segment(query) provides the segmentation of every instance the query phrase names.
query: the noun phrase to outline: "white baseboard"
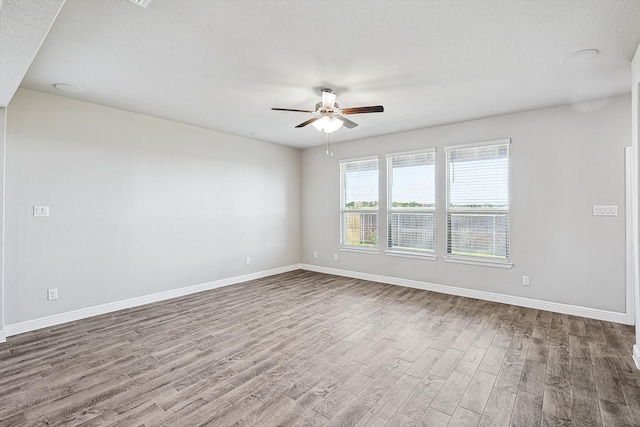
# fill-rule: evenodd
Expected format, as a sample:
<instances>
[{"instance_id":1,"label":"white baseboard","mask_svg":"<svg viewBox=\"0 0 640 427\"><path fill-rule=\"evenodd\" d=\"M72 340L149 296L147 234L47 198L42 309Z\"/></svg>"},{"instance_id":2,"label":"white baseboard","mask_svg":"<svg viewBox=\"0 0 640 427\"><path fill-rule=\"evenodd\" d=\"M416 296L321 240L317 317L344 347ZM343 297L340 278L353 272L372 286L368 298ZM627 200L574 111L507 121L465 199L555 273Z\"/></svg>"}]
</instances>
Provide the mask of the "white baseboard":
<instances>
[{"instance_id":1,"label":"white baseboard","mask_svg":"<svg viewBox=\"0 0 640 427\"><path fill-rule=\"evenodd\" d=\"M300 269L300 264L286 266L249 274L209 282L142 296L120 301L85 308L13 324L5 325L5 330L0 336L0 342L3 342L5 338L11 336L39 329L53 326L86 318L147 304L226 286Z\"/></svg>"},{"instance_id":2,"label":"white baseboard","mask_svg":"<svg viewBox=\"0 0 640 427\"><path fill-rule=\"evenodd\" d=\"M384 283L461 296L543 310L624 324L628 324L628 317L626 313L616 312L566 304L533 299L470 289L400 278L372 274L339 269L307 264L302 264L301 268L306 270L323 273Z\"/></svg>"},{"instance_id":3,"label":"white baseboard","mask_svg":"<svg viewBox=\"0 0 640 427\"><path fill-rule=\"evenodd\" d=\"M637 368L640 369L640 349L638 346L638 344L637 344L633 346L633 358Z\"/></svg>"},{"instance_id":4,"label":"white baseboard","mask_svg":"<svg viewBox=\"0 0 640 427\"><path fill-rule=\"evenodd\" d=\"M306 264L291 265L235 277L228 278L124 300L81 309L8 325L5 325L5 330L0 332L0 342L4 342L6 338L18 334L129 308L235 284L300 269L329 274L437 292L520 306L608 321L624 324L628 322L628 315L622 313L514 296L457 287L413 280ZM640 350L634 345L634 360L640 368Z\"/></svg>"}]
</instances>

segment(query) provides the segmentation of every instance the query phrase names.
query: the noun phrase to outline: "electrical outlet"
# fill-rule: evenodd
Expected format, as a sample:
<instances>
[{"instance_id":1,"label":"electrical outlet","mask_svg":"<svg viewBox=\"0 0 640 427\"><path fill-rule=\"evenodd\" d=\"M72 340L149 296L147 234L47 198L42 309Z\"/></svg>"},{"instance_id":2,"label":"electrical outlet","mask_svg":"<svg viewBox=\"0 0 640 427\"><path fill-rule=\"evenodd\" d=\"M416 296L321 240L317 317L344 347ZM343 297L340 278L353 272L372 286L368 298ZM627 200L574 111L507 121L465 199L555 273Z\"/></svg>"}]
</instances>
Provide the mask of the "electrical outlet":
<instances>
[{"instance_id":1,"label":"electrical outlet","mask_svg":"<svg viewBox=\"0 0 640 427\"><path fill-rule=\"evenodd\" d=\"M56 300L58 297L58 290L56 289L48 289L47 292L47 300L49 301Z\"/></svg>"},{"instance_id":2,"label":"electrical outlet","mask_svg":"<svg viewBox=\"0 0 640 427\"><path fill-rule=\"evenodd\" d=\"M49 206L33 206L33 216L36 217L45 217L49 216Z\"/></svg>"},{"instance_id":3,"label":"electrical outlet","mask_svg":"<svg viewBox=\"0 0 640 427\"><path fill-rule=\"evenodd\" d=\"M529 276L523 275L522 278L522 285L525 286L529 286L530 284Z\"/></svg>"},{"instance_id":4,"label":"electrical outlet","mask_svg":"<svg viewBox=\"0 0 640 427\"><path fill-rule=\"evenodd\" d=\"M338 261L338 254L336 253L334 253L333 257L334 261Z\"/></svg>"},{"instance_id":5,"label":"electrical outlet","mask_svg":"<svg viewBox=\"0 0 640 427\"><path fill-rule=\"evenodd\" d=\"M318 256L318 255L317 251L313 251L313 258L317 258Z\"/></svg>"},{"instance_id":6,"label":"electrical outlet","mask_svg":"<svg viewBox=\"0 0 640 427\"><path fill-rule=\"evenodd\" d=\"M250 265L251 261L250 257L247 257L245 260L245 265L248 265L246 266Z\"/></svg>"}]
</instances>

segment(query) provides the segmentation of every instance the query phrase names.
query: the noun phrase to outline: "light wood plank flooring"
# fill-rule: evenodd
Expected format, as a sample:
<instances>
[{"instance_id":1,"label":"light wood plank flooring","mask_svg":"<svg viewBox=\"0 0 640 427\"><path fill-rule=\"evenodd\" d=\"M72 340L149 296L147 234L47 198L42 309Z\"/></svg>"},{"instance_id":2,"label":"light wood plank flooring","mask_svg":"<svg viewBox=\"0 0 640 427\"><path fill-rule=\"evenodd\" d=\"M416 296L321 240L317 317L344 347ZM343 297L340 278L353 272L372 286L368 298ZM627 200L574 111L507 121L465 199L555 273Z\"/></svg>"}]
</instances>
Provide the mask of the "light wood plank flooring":
<instances>
[{"instance_id":1,"label":"light wood plank flooring","mask_svg":"<svg viewBox=\"0 0 640 427\"><path fill-rule=\"evenodd\" d=\"M297 271L114 313L12 337L0 347L0 426L140 426L254 425L269 426L640 426L640 374L630 357L634 331L633 327L525 308L309 272Z\"/></svg>"}]
</instances>

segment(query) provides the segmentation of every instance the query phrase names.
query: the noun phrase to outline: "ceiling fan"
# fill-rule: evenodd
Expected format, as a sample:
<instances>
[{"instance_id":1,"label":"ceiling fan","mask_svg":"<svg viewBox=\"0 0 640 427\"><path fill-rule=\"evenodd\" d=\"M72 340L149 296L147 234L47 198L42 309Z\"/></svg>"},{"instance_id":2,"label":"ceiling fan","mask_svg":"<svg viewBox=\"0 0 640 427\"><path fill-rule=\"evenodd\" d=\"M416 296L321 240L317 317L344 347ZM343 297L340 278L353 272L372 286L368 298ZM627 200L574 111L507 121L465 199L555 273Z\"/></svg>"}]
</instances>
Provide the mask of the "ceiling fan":
<instances>
[{"instance_id":1,"label":"ceiling fan","mask_svg":"<svg viewBox=\"0 0 640 427\"><path fill-rule=\"evenodd\" d=\"M288 111L309 113L315 116L297 125L296 128L301 128L311 124L320 131L326 133L331 133L336 131L343 125L350 129L359 125L343 116L346 115L367 113L384 112L383 105L346 108L341 109L335 101L337 96L332 89L324 88L321 93L323 100L315 105L315 110L307 110L280 108L272 108L272 110L279 111Z\"/></svg>"}]
</instances>

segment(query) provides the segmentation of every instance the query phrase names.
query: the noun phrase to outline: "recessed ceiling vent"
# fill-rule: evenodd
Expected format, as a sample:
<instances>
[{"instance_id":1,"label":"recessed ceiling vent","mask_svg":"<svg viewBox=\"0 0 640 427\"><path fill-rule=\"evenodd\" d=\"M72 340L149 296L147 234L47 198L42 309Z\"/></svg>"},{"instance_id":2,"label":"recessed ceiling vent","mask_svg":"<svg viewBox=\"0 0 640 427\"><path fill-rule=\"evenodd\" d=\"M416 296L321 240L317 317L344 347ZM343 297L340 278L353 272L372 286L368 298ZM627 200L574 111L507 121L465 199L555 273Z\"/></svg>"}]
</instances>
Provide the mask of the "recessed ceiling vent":
<instances>
[{"instance_id":1,"label":"recessed ceiling vent","mask_svg":"<svg viewBox=\"0 0 640 427\"><path fill-rule=\"evenodd\" d=\"M131 2L144 8L145 8L150 4L151 0L128 0Z\"/></svg>"}]
</instances>

